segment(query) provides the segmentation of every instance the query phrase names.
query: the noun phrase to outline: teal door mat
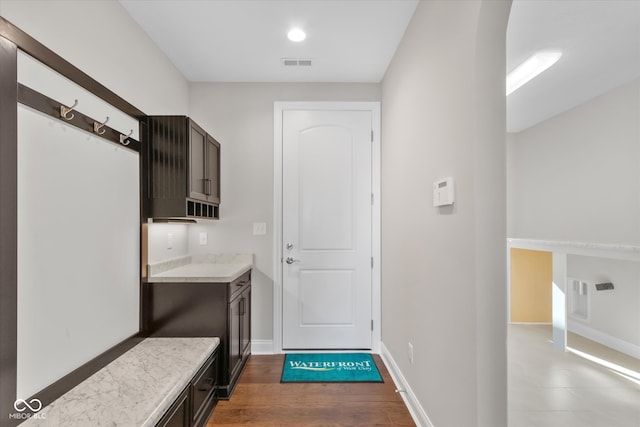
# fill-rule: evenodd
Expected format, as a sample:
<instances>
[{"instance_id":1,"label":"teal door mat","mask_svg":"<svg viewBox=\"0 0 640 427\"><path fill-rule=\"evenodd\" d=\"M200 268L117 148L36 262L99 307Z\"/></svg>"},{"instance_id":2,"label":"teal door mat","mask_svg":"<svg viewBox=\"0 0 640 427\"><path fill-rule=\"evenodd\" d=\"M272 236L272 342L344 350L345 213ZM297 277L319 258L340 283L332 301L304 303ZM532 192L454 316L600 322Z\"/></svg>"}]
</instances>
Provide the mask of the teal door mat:
<instances>
[{"instance_id":1,"label":"teal door mat","mask_svg":"<svg viewBox=\"0 0 640 427\"><path fill-rule=\"evenodd\" d=\"M280 382L384 382L371 355L367 353L294 353L286 355Z\"/></svg>"}]
</instances>

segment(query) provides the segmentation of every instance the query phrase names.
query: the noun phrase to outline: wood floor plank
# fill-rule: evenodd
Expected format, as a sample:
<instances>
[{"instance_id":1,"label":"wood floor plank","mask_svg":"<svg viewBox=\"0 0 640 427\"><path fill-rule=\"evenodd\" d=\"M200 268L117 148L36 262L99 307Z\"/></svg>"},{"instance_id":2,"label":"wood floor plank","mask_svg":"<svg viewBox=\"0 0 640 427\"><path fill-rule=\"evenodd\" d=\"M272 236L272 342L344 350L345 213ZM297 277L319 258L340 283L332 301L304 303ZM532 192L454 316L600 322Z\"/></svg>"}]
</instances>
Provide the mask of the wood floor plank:
<instances>
[{"instance_id":1,"label":"wood floor plank","mask_svg":"<svg viewBox=\"0 0 640 427\"><path fill-rule=\"evenodd\" d=\"M395 386L379 355L374 355L374 359L385 383L279 383L285 355L260 355L251 357L230 400L219 402L207 425L208 427L217 426L237 427L246 426L315 426L416 426L413 421L400 395L395 392Z\"/></svg>"}]
</instances>

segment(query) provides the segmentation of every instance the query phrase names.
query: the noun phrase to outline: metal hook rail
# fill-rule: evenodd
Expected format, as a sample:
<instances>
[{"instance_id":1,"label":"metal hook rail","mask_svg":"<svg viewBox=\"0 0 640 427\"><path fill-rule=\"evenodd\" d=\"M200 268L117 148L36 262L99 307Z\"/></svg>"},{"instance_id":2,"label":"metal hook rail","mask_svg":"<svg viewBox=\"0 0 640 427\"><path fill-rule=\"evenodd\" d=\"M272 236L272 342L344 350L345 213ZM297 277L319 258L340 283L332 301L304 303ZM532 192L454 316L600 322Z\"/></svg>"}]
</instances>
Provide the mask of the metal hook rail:
<instances>
[{"instance_id":1,"label":"metal hook rail","mask_svg":"<svg viewBox=\"0 0 640 427\"><path fill-rule=\"evenodd\" d=\"M88 132L90 132L112 142L120 144L137 152L141 152L141 146L140 142L132 138L133 133L133 129L126 135L105 125L110 120L107 116L104 122L98 122L76 110L79 100L75 100L72 106L68 107L22 84L18 84L18 101L22 104L34 109L54 118L62 119L68 124Z\"/></svg>"}]
</instances>

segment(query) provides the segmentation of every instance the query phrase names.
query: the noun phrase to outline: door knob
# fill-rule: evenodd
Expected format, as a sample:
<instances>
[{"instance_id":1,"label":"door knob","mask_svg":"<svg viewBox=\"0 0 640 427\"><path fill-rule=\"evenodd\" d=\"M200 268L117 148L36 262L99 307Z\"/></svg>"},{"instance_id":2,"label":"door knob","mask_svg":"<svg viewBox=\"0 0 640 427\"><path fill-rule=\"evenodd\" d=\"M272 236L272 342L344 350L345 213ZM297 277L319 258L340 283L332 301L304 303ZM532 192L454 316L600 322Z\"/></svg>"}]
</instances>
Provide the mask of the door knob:
<instances>
[{"instance_id":1,"label":"door knob","mask_svg":"<svg viewBox=\"0 0 640 427\"><path fill-rule=\"evenodd\" d=\"M296 262L297 262L301 261L299 259L295 259L291 257L287 257L285 260L286 263L288 264L292 264Z\"/></svg>"}]
</instances>

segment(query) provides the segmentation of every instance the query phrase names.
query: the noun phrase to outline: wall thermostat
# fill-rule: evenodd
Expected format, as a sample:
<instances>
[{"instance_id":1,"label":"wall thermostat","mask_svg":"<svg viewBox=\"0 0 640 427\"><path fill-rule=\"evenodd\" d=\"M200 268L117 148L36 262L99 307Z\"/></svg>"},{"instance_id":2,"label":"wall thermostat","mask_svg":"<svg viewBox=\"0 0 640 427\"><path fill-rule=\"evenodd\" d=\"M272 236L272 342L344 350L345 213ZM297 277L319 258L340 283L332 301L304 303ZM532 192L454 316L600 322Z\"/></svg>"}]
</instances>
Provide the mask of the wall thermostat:
<instances>
[{"instance_id":1,"label":"wall thermostat","mask_svg":"<svg viewBox=\"0 0 640 427\"><path fill-rule=\"evenodd\" d=\"M439 206L451 205L455 202L454 193L454 183L453 178L449 177L439 181L434 182L433 187L433 206Z\"/></svg>"}]
</instances>

